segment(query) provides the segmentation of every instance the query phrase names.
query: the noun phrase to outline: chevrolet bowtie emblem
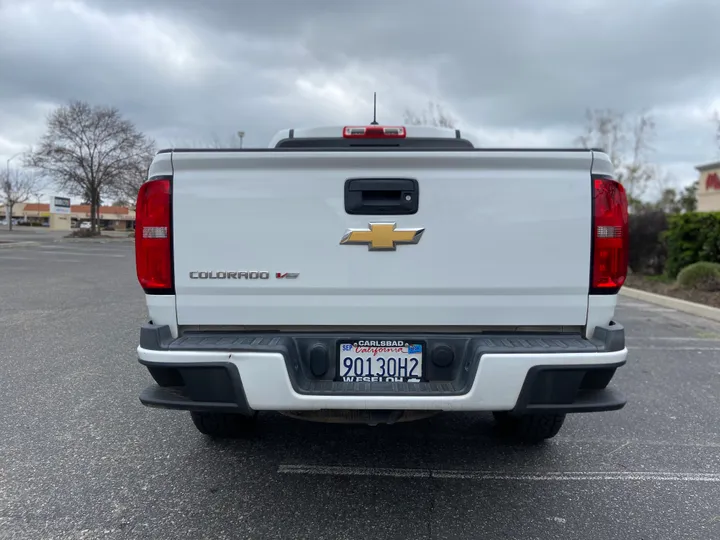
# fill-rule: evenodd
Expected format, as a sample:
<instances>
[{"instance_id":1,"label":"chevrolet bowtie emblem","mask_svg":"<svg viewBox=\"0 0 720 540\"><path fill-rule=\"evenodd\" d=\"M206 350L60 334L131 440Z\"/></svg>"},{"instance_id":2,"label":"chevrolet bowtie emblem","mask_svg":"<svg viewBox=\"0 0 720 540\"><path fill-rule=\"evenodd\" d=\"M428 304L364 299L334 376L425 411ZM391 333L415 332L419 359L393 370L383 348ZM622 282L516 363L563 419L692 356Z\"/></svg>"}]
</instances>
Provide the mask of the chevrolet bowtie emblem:
<instances>
[{"instance_id":1,"label":"chevrolet bowtie emblem","mask_svg":"<svg viewBox=\"0 0 720 540\"><path fill-rule=\"evenodd\" d=\"M348 229L342 238L339 244L360 244L367 245L370 251L395 251L397 244L418 244L425 228L396 229L396 223L369 223L369 229Z\"/></svg>"}]
</instances>

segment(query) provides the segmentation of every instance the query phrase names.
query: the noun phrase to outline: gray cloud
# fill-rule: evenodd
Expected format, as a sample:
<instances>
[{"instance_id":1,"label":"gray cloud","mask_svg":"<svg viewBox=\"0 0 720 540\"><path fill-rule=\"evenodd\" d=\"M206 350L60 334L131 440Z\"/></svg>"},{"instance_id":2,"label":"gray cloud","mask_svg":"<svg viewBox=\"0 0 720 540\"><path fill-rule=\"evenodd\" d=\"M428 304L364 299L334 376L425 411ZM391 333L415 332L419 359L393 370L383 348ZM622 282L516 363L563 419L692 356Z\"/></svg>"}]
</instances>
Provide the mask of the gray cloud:
<instances>
[{"instance_id":1,"label":"gray cloud","mask_svg":"<svg viewBox=\"0 0 720 540\"><path fill-rule=\"evenodd\" d=\"M351 59L371 66L389 62L408 65L430 65L439 69L439 88L445 98L473 106L467 113L476 121L492 124L518 123L540 127L550 123L576 120L587 105L612 106L631 110L685 100L690 96L705 99L718 95L716 29L720 16L720 3L712 0L611 0L602 2L454 0L450 2L413 0L346 2L327 0L300 2L290 0L229 2L221 0L156 2L152 6L174 18L194 21L198 25L223 33L241 33L263 39L271 37L287 44L301 43L313 57L327 65L341 66ZM134 0L122 3L126 10L148 4ZM101 5L121 5L111 0L102 0Z\"/></svg>"},{"instance_id":2,"label":"gray cloud","mask_svg":"<svg viewBox=\"0 0 720 540\"><path fill-rule=\"evenodd\" d=\"M659 110L657 158L682 172L681 164L707 161L714 149L711 124L698 117L720 102L720 81L714 44L720 4L713 0L504 1L474 0L259 1L187 0L53 2L25 1L26 9L6 1L0 9L0 154L8 154L41 131L45 106L75 98L115 105L160 141L195 140L216 134L224 138L243 128L249 144L262 145L281 127L362 122L368 120L371 91L379 91L381 117L397 123L405 106L420 106L429 98L440 100L482 139L548 141L566 145L577 133L586 107L613 107L630 113L648 108ZM679 175L694 178L694 170Z\"/></svg>"}]
</instances>

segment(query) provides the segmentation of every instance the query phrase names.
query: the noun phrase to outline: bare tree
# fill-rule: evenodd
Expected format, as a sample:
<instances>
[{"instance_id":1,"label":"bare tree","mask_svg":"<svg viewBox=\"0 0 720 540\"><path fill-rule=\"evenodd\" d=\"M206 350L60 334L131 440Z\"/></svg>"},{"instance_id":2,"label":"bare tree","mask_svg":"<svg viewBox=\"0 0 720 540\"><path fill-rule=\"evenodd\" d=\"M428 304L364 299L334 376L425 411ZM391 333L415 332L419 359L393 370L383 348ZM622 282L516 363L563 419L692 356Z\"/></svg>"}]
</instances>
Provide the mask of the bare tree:
<instances>
[{"instance_id":1,"label":"bare tree","mask_svg":"<svg viewBox=\"0 0 720 540\"><path fill-rule=\"evenodd\" d=\"M182 140L175 140L170 142L169 147L172 148L187 148L210 149L217 149L240 148L241 143L239 137L235 135L223 137L214 134L206 139Z\"/></svg>"},{"instance_id":2,"label":"bare tree","mask_svg":"<svg viewBox=\"0 0 720 540\"><path fill-rule=\"evenodd\" d=\"M3 201L8 219L9 230L12 230L13 223L12 220L13 210L15 205L27 202L35 194L45 188L42 184L42 179L35 175L34 172L30 172L23 170L10 170L0 173L0 195Z\"/></svg>"},{"instance_id":3,"label":"bare tree","mask_svg":"<svg viewBox=\"0 0 720 540\"><path fill-rule=\"evenodd\" d=\"M117 199L125 200L134 205L140 188L147 179L150 165L155 154L155 150L153 146L146 153L142 154L128 166L126 173L113 187L107 191Z\"/></svg>"},{"instance_id":4,"label":"bare tree","mask_svg":"<svg viewBox=\"0 0 720 540\"><path fill-rule=\"evenodd\" d=\"M419 112L416 112L410 109L406 109L404 116L404 122L409 125L421 125L450 128L455 128L457 123L456 119L449 113L445 111L441 105L430 101L425 109Z\"/></svg>"},{"instance_id":5,"label":"bare tree","mask_svg":"<svg viewBox=\"0 0 720 540\"><path fill-rule=\"evenodd\" d=\"M152 152L145 156L145 158L137 161L134 167L130 169L125 177L111 193L118 199L134 204L141 185L147 180L149 167L155 154L154 147ZM240 148L241 144L238 135L223 137L213 134L210 138L206 139L172 141L168 144L170 148L192 148L215 149Z\"/></svg>"},{"instance_id":6,"label":"bare tree","mask_svg":"<svg viewBox=\"0 0 720 540\"><path fill-rule=\"evenodd\" d=\"M606 110L588 110L586 114L586 124L584 133L576 139L576 143L585 148L601 148L608 154L616 170L617 179L623 184L631 201L637 201L642 197L653 180L662 177L659 170L648 161L653 149L651 144L655 133L655 121L648 112L643 112L636 117L629 118L619 112L608 109Z\"/></svg>"},{"instance_id":7,"label":"bare tree","mask_svg":"<svg viewBox=\"0 0 720 540\"><path fill-rule=\"evenodd\" d=\"M133 177L154 151L154 142L136 129L133 123L122 117L118 109L104 106L93 106L81 101L74 101L59 107L48 116L46 133L42 137L38 148L32 151L27 163L42 170L64 191L88 198L91 208L91 229L94 234L97 230L97 216L102 196L116 191Z\"/></svg>"}]
</instances>

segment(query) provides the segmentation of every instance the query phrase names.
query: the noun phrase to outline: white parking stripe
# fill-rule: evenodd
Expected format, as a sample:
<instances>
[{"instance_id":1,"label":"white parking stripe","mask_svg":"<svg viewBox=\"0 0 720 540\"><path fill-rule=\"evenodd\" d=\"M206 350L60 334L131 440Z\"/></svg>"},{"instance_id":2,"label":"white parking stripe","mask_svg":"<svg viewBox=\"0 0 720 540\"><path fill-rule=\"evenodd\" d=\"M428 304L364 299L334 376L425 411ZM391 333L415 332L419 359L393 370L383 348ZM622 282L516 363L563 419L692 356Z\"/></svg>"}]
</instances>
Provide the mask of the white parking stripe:
<instances>
[{"instance_id":1,"label":"white parking stripe","mask_svg":"<svg viewBox=\"0 0 720 540\"><path fill-rule=\"evenodd\" d=\"M647 472L612 471L602 472L532 472L524 473L497 471L445 470L420 469L376 468L300 465L284 465L280 464L277 471L281 474L289 474L379 477L412 478L427 478L477 480L536 481L618 481L708 482L720 483L720 474L716 473Z\"/></svg>"},{"instance_id":2,"label":"white parking stripe","mask_svg":"<svg viewBox=\"0 0 720 540\"><path fill-rule=\"evenodd\" d=\"M86 256L90 255L92 256L118 258L126 257L128 254L121 254L109 252L98 252L91 250L52 250L38 249L33 251L36 253L39 253L47 255L81 255Z\"/></svg>"},{"instance_id":3,"label":"white parking stripe","mask_svg":"<svg viewBox=\"0 0 720 540\"><path fill-rule=\"evenodd\" d=\"M640 350L648 350L671 351L720 351L720 346L716 347L667 347L638 346L631 346L630 349L635 351Z\"/></svg>"},{"instance_id":4,"label":"white parking stripe","mask_svg":"<svg viewBox=\"0 0 720 540\"><path fill-rule=\"evenodd\" d=\"M57 250L59 251L71 249L94 251L108 251L108 252L124 250L131 251L133 246L128 244L116 245L112 246L105 244L82 245L82 244L69 243L67 244L44 244L41 246L37 246L41 249Z\"/></svg>"},{"instance_id":5,"label":"white parking stripe","mask_svg":"<svg viewBox=\"0 0 720 540\"><path fill-rule=\"evenodd\" d=\"M0 261L28 261L36 265L42 260L36 257L8 256L0 253ZM69 254L71 258L65 257L65 254L58 254L58 256L54 256L51 260L54 262L82 262L87 263L87 259L82 259L72 258L73 254Z\"/></svg>"},{"instance_id":6,"label":"white parking stripe","mask_svg":"<svg viewBox=\"0 0 720 540\"><path fill-rule=\"evenodd\" d=\"M37 249L56 252L70 251L75 250L90 253L123 253L133 251L133 250L120 247L106 248L93 248L81 246L59 246L45 245L40 247Z\"/></svg>"},{"instance_id":7,"label":"white parking stripe","mask_svg":"<svg viewBox=\"0 0 720 540\"><path fill-rule=\"evenodd\" d=\"M88 264L87 259L60 258L52 258L53 262L68 263L81 263ZM26 261L30 262L33 267L38 267L38 259L24 258L19 257L15 258L7 257L7 258L0 256L0 262L6 260L19 260Z\"/></svg>"},{"instance_id":8,"label":"white parking stripe","mask_svg":"<svg viewBox=\"0 0 720 540\"><path fill-rule=\"evenodd\" d=\"M630 337L626 338L626 342L633 343L637 342L650 341L664 341L687 342L701 342L705 341L709 342L716 341L720 342L720 337L713 338L707 337L656 337L653 336L649 337Z\"/></svg>"},{"instance_id":9,"label":"white parking stripe","mask_svg":"<svg viewBox=\"0 0 720 540\"><path fill-rule=\"evenodd\" d=\"M640 446L678 447L697 448L716 448L720 449L720 442L691 442L672 440L674 441L627 439L591 438L584 439L582 438L572 438L559 436L552 439L561 442L565 445L574 445L578 446L589 445L618 445L629 446L627 445ZM447 438L454 438L452 435Z\"/></svg>"}]
</instances>

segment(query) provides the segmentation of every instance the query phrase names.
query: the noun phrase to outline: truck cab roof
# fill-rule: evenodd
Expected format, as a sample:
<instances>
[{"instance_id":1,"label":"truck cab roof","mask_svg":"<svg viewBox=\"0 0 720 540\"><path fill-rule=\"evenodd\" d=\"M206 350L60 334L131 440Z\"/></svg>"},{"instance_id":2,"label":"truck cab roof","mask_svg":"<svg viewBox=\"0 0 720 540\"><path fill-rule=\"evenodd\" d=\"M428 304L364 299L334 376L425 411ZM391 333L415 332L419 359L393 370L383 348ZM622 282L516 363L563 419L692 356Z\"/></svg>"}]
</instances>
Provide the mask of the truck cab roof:
<instances>
[{"instance_id":1,"label":"truck cab roof","mask_svg":"<svg viewBox=\"0 0 720 540\"><path fill-rule=\"evenodd\" d=\"M375 125L359 126L326 126L280 130L270 141L269 148L352 148L362 147L377 148L387 147L396 148L401 147L445 149L475 148L472 142L462 137L460 130L430 126L385 126Z\"/></svg>"}]
</instances>

